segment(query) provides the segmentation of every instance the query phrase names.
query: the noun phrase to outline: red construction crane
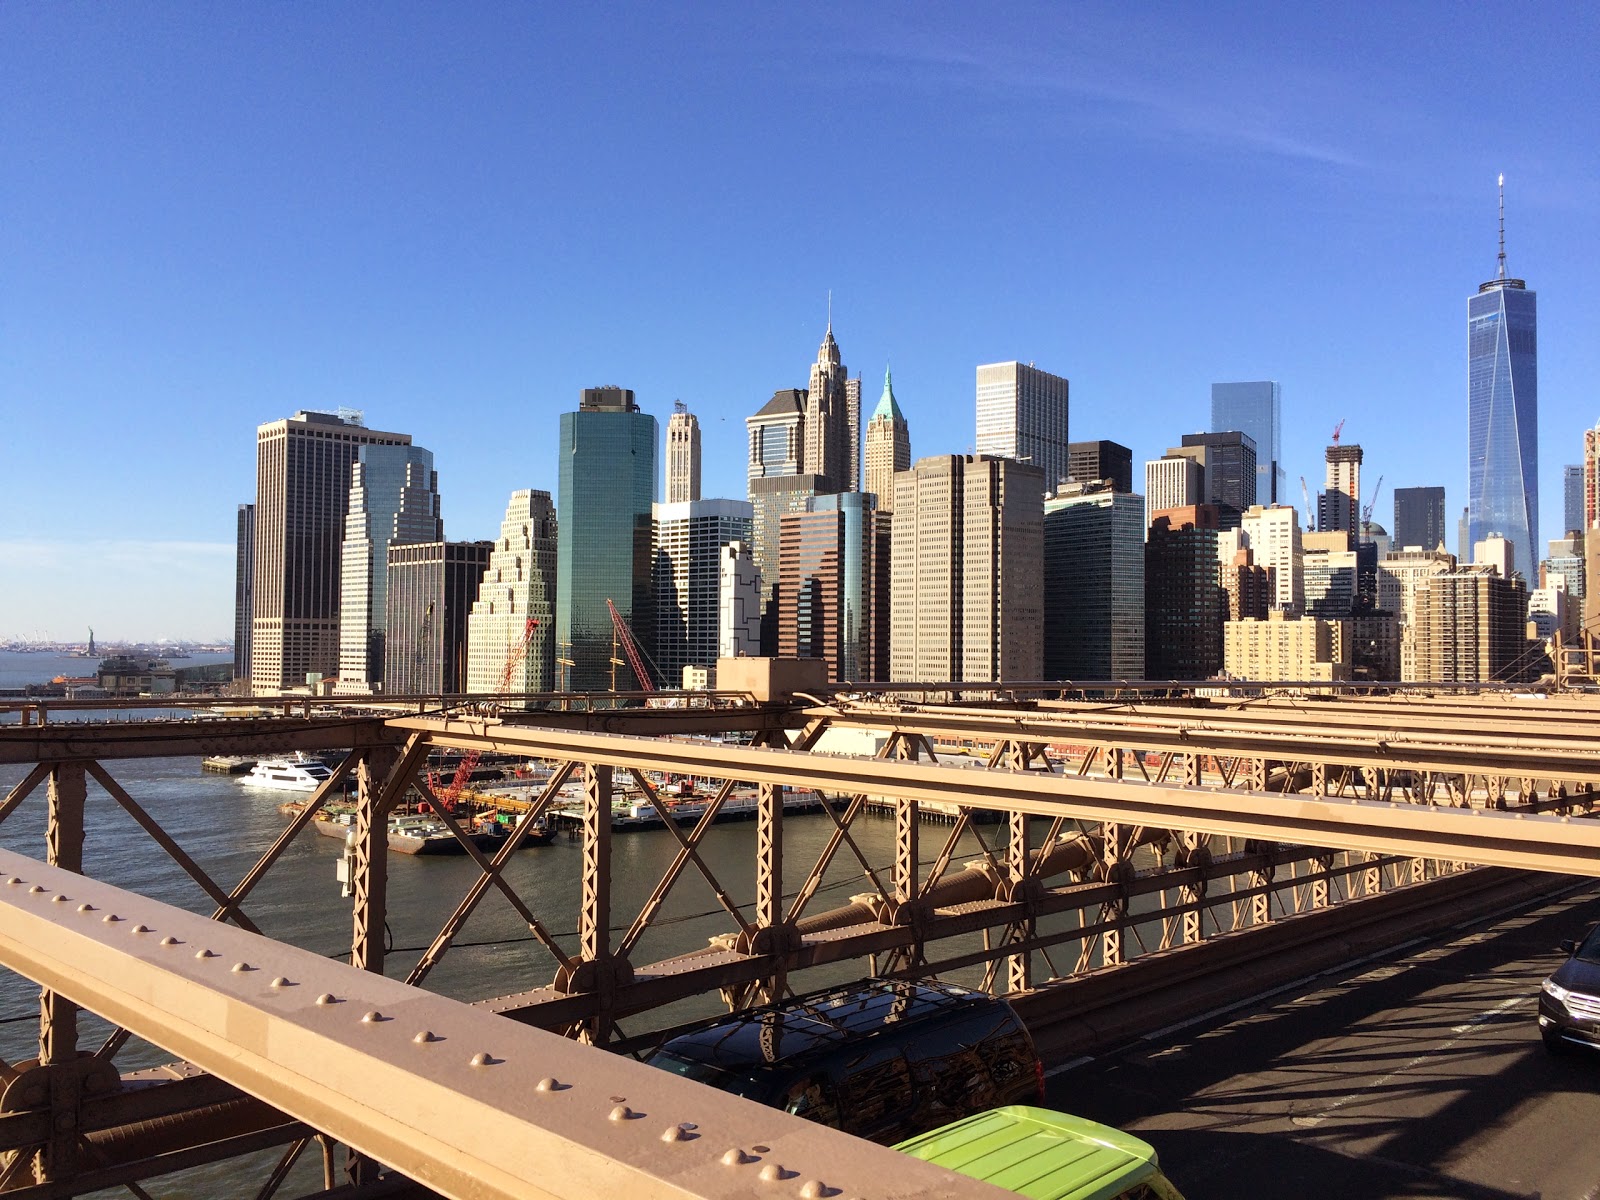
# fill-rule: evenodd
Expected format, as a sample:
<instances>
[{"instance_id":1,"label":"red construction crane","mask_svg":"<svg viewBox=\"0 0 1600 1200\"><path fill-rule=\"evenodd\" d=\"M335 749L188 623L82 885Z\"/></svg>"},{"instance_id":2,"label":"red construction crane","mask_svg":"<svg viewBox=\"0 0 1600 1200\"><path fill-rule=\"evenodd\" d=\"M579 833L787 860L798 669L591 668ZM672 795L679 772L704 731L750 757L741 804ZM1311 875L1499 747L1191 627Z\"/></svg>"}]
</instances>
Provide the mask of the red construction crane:
<instances>
[{"instance_id":1,"label":"red construction crane","mask_svg":"<svg viewBox=\"0 0 1600 1200\"><path fill-rule=\"evenodd\" d=\"M464 752L457 769L449 784L441 790L435 788L435 794L441 807L448 812L453 812L460 794L476 769L482 752L476 747ZM522 637L509 648L495 694L496 698L508 694L514 673L525 657L538 626L538 621L530 617L526 621ZM499 700L493 699L485 703L484 712L493 713Z\"/></svg>"},{"instance_id":2,"label":"red construction crane","mask_svg":"<svg viewBox=\"0 0 1600 1200\"><path fill-rule=\"evenodd\" d=\"M640 690L650 692L656 690L652 677L644 662L643 655L627 625L612 600L608 598L607 604L613 624L616 640L621 646L638 683ZM613 690L615 690L615 674L613 673Z\"/></svg>"},{"instance_id":3,"label":"red construction crane","mask_svg":"<svg viewBox=\"0 0 1600 1200\"><path fill-rule=\"evenodd\" d=\"M1342 431L1345 420L1341 419L1334 429L1331 438L1332 444L1336 446L1339 444Z\"/></svg>"}]
</instances>

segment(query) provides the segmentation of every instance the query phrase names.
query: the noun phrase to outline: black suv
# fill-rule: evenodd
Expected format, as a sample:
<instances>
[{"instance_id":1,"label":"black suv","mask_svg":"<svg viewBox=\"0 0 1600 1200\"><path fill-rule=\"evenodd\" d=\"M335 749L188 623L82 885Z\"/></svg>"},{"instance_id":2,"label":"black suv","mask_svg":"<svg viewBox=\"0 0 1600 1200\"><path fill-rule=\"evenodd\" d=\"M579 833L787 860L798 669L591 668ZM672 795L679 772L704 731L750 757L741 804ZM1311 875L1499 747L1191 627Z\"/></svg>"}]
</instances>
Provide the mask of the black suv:
<instances>
[{"instance_id":1,"label":"black suv","mask_svg":"<svg viewBox=\"0 0 1600 1200\"><path fill-rule=\"evenodd\" d=\"M1043 1067L1028 1034L1007 1002L985 993L947 984L870 980L724 1016L665 1041L647 1060L652 1065L881 1143L893 1143L972 1114L1008 1104L1043 1102Z\"/></svg>"},{"instance_id":2,"label":"black suv","mask_svg":"<svg viewBox=\"0 0 1600 1200\"><path fill-rule=\"evenodd\" d=\"M1538 1022L1545 1047L1553 1053L1562 1053L1568 1045L1575 1044L1593 1049L1600 1048L1600 925L1597 925L1579 945L1569 940L1561 943L1560 949L1569 955L1568 960L1542 983L1538 1009Z\"/></svg>"}]
</instances>

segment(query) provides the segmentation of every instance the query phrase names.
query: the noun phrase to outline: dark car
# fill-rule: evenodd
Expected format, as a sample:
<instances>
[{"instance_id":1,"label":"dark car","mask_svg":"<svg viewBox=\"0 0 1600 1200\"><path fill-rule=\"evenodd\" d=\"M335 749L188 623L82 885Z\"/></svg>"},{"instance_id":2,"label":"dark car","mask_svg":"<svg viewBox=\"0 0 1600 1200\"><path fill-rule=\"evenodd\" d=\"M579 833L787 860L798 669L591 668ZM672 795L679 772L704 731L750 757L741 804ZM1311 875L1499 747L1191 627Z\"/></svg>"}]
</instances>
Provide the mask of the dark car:
<instances>
[{"instance_id":1,"label":"dark car","mask_svg":"<svg viewBox=\"0 0 1600 1200\"><path fill-rule=\"evenodd\" d=\"M1600 1050L1600 924L1579 945L1567 940L1559 947L1570 957L1543 982L1539 999L1538 1022L1545 1047L1553 1053L1561 1053L1571 1044Z\"/></svg>"},{"instance_id":2,"label":"dark car","mask_svg":"<svg viewBox=\"0 0 1600 1200\"><path fill-rule=\"evenodd\" d=\"M869 980L727 1015L665 1041L647 1060L650 1064L877 1142L892 1143L989 1108L1043 1100L1043 1069L1029 1035L1007 1002L985 993L943 983Z\"/></svg>"}]
</instances>

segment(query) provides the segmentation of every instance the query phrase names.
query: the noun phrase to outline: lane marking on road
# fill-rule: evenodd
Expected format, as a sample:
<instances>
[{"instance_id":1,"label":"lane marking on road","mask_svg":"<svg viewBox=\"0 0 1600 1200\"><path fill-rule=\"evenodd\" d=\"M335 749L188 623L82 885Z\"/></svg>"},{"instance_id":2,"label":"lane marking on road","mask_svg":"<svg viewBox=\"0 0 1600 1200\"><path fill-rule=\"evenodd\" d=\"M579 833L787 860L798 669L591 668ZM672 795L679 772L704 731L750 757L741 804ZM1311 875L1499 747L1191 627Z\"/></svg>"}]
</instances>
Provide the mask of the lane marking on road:
<instances>
[{"instance_id":1,"label":"lane marking on road","mask_svg":"<svg viewBox=\"0 0 1600 1200\"><path fill-rule=\"evenodd\" d=\"M1380 1090L1396 1078L1433 1059L1437 1054L1450 1050L1472 1031L1510 1009L1529 1002L1532 998L1527 996L1516 996L1503 1001L1496 1005L1477 1014L1467 1022L1452 1028L1452 1036L1361 1088L1348 1093L1332 1102L1315 1115L1292 1117L1290 1123L1303 1128L1314 1128L1347 1105Z\"/></svg>"}]
</instances>

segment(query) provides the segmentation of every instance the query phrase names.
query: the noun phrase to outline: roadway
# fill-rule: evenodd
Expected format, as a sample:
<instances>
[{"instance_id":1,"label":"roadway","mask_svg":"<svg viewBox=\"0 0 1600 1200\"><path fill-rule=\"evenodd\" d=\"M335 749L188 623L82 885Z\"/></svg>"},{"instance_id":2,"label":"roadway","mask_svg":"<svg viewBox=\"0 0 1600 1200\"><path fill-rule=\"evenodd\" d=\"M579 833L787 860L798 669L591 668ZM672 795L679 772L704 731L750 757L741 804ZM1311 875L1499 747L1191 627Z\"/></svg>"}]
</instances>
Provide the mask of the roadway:
<instances>
[{"instance_id":1,"label":"roadway","mask_svg":"<svg viewBox=\"0 0 1600 1200\"><path fill-rule=\"evenodd\" d=\"M1289 987L1257 1002L1148 1037L1131 1048L1055 1072L1049 1082L1052 1105L1134 1131L1155 1145L1167 1171L1189 1200L1451 1197L1470 1200L1597 1200L1600 1185L1600 1055L1551 1058L1540 1044L1534 1019L1539 983L1560 960L1554 946L1600 918L1600 887L1584 882L1560 899L1490 923L1462 927L1444 938Z\"/></svg>"}]
</instances>

